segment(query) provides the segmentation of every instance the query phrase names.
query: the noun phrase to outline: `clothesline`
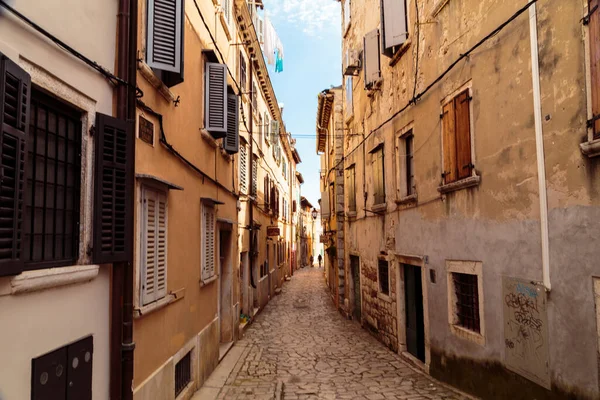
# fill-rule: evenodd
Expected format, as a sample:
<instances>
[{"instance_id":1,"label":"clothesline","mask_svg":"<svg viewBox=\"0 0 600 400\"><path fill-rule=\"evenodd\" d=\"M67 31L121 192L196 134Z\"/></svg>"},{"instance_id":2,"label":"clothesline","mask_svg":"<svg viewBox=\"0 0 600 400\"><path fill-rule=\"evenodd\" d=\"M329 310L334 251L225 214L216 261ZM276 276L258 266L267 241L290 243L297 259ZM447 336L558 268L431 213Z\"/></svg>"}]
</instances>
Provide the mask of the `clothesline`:
<instances>
[{"instance_id":1,"label":"clothesline","mask_svg":"<svg viewBox=\"0 0 600 400\"><path fill-rule=\"evenodd\" d=\"M263 32L258 32L260 38L262 35L263 41L262 46L268 65L275 66L275 72L279 73L283 72L284 51L282 43L269 17L265 11L264 23L255 23L255 27L258 31L262 28ZM258 18L258 14L256 14Z\"/></svg>"}]
</instances>

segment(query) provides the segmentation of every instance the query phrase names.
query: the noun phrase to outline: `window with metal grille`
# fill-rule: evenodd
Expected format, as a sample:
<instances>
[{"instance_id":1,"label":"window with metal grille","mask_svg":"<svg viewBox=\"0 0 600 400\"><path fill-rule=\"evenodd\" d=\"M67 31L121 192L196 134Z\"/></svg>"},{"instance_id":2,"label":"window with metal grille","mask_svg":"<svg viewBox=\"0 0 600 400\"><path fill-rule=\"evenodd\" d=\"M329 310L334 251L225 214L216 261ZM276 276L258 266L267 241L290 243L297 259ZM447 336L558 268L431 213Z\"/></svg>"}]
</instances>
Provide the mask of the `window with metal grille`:
<instances>
[{"instance_id":1,"label":"window with metal grille","mask_svg":"<svg viewBox=\"0 0 600 400\"><path fill-rule=\"evenodd\" d=\"M387 260L378 260L378 271L379 287L381 292L386 295L389 295L390 290L389 289L389 265Z\"/></svg>"},{"instance_id":2,"label":"window with metal grille","mask_svg":"<svg viewBox=\"0 0 600 400\"><path fill-rule=\"evenodd\" d=\"M32 95L30 119L30 133L27 144L28 158L25 208L24 241L23 250L26 270L72 265L77 262L79 236L81 156L81 114L67 105L34 89Z\"/></svg>"},{"instance_id":3,"label":"window with metal grille","mask_svg":"<svg viewBox=\"0 0 600 400\"><path fill-rule=\"evenodd\" d=\"M479 303L478 284L478 279L477 275L452 272L452 278L456 299L456 306L455 311L456 317L455 324L465 328L480 333L480 327Z\"/></svg>"},{"instance_id":4,"label":"window with metal grille","mask_svg":"<svg viewBox=\"0 0 600 400\"><path fill-rule=\"evenodd\" d=\"M175 398L179 395L191 381L191 350L176 364L175 369Z\"/></svg>"}]
</instances>

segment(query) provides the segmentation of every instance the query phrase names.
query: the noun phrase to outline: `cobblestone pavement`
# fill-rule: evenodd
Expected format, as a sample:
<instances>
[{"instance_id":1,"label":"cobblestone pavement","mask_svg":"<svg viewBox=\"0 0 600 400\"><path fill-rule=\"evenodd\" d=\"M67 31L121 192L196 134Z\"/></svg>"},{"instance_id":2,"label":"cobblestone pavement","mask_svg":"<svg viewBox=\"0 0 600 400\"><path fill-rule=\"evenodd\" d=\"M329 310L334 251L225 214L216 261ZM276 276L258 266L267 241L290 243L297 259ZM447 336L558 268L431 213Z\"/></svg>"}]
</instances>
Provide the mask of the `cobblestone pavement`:
<instances>
[{"instance_id":1,"label":"cobblestone pavement","mask_svg":"<svg viewBox=\"0 0 600 400\"><path fill-rule=\"evenodd\" d=\"M306 268L297 272L291 280L284 285L283 293L272 300L249 328L236 346L244 346L245 350L217 398L225 399L372 399L460 399L466 397L411 367L396 354L389 350L354 322L344 319L334 307L324 284L323 269Z\"/></svg>"}]
</instances>

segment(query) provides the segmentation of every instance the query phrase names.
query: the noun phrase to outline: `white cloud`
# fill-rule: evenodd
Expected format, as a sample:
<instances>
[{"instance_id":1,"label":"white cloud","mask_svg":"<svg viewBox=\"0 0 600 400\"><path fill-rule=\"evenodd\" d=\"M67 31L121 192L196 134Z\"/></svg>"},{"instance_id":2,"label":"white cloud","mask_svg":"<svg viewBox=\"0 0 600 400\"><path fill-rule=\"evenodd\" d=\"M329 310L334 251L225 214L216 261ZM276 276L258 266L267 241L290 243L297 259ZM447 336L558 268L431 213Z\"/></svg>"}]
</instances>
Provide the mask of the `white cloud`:
<instances>
[{"instance_id":1,"label":"white cloud","mask_svg":"<svg viewBox=\"0 0 600 400\"><path fill-rule=\"evenodd\" d=\"M333 0L264 0L266 14L274 20L276 28L282 24L291 24L299 28L306 34L310 36L318 36L325 31L336 30L341 30L340 24L341 12L339 3Z\"/></svg>"}]
</instances>

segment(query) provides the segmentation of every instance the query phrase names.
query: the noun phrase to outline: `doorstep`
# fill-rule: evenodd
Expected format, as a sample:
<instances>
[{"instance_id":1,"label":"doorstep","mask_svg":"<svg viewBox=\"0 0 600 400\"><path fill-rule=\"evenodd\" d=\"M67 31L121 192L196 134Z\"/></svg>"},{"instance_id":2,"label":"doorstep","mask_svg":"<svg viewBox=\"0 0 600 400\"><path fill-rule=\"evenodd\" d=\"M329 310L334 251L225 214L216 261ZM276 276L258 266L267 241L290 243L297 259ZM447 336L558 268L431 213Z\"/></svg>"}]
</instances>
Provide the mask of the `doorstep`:
<instances>
[{"instance_id":1,"label":"doorstep","mask_svg":"<svg viewBox=\"0 0 600 400\"><path fill-rule=\"evenodd\" d=\"M222 360L233 346L234 342L232 341L230 342L224 343L220 343L219 352L219 362Z\"/></svg>"}]
</instances>

